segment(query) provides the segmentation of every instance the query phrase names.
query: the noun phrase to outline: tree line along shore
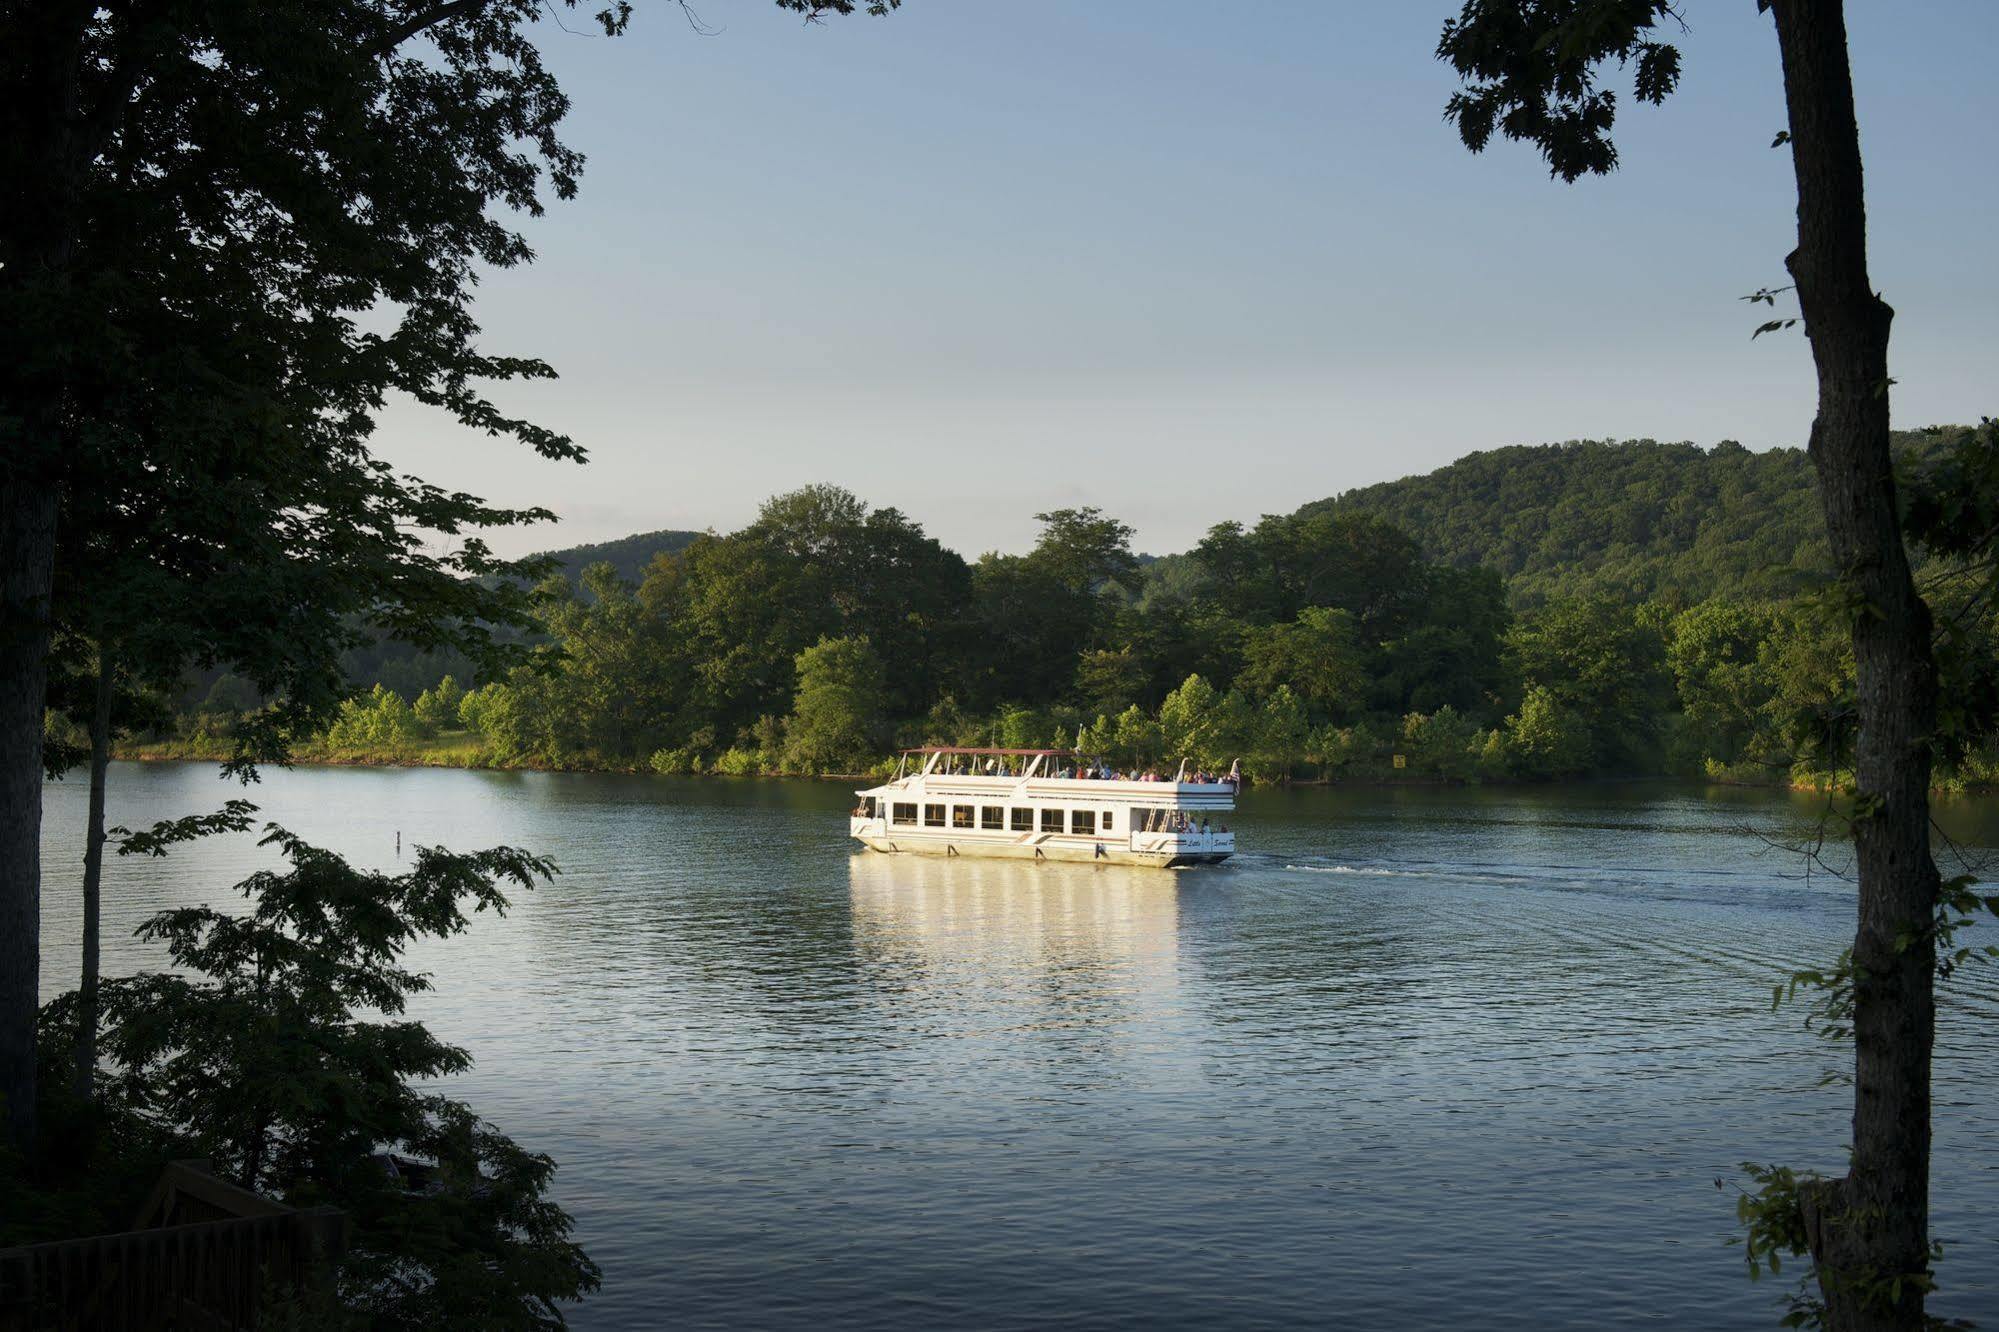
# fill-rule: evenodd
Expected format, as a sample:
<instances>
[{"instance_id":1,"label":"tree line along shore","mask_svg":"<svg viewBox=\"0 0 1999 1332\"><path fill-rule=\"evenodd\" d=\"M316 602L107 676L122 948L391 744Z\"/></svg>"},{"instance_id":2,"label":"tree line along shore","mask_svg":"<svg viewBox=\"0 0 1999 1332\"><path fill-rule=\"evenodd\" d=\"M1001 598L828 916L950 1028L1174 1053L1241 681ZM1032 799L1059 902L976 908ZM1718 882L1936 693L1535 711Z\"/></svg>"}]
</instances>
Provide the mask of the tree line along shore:
<instances>
[{"instance_id":1,"label":"tree line along shore","mask_svg":"<svg viewBox=\"0 0 1999 1332\"><path fill-rule=\"evenodd\" d=\"M483 674L470 658L380 641L348 658L361 693L292 750L298 762L798 776L875 775L893 749L925 743L1074 747L1121 765L1234 762L1255 782L1478 782L1663 777L1835 789L1850 781L1837 756L1855 688L1852 648L1835 604L1803 454L1632 442L1495 450L1433 473L1242 524L1220 523L1189 553L1155 559L1133 553L1129 526L1092 508L1045 512L1032 550L964 561L903 514L826 485L773 497L750 525L728 535L667 533L556 555L511 668ZM123 756L226 759L262 701L245 682L224 672L187 681L164 722L120 739ZM1999 746L1991 738L1938 755L1936 787L1981 790L1999 781ZM1902 454L1915 469L1961 430L1905 435ZM1954 592L1944 577L1931 590L1946 619ZM1969 649L1999 663L1990 642Z\"/></svg>"}]
</instances>

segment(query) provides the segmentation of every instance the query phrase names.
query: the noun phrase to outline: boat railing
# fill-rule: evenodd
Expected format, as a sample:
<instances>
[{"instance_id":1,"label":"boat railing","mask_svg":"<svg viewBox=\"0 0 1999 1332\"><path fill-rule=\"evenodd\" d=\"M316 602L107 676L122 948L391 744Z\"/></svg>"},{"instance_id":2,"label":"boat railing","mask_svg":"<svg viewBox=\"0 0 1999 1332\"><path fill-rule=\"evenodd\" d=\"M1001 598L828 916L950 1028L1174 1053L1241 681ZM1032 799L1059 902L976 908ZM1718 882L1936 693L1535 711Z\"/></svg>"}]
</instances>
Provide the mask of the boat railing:
<instances>
[{"instance_id":1,"label":"boat railing","mask_svg":"<svg viewBox=\"0 0 1999 1332\"><path fill-rule=\"evenodd\" d=\"M969 782L992 783L992 789L1054 786L1064 790L1095 790L1112 787L1138 792L1182 792L1204 794L1234 793L1239 789L1237 783L1225 778L1202 782L1168 779L1146 779L1123 776L1101 777L1082 775L1061 776L1049 775L1024 776L1007 774L960 773L913 774L929 784Z\"/></svg>"},{"instance_id":2,"label":"boat railing","mask_svg":"<svg viewBox=\"0 0 1999 1332\"><path fill-rule=\"evenodd\" d=\"M1232 763L1226 772L1215 773L1193 766L1190 760L1181 759L1170 775L1160 769L1147 767L1142 775L1138 770L1123 772L1094 760L1066 765L1055 761L1055 751L1030 751L1035 757L1023 765L1009 766L995 758L978 759L985 751L969 751L967 762L941 762L950 756L938 752L920 767L911 767L905 753L887 784L899 786L911 779L1005 783L1009 784L1054 782L1091 784L1115 784L1203 791L1238 790L1240 783L1239 765ZM1011 755L1024 751L1003 751Z\"/></svg>"}]
</instances>

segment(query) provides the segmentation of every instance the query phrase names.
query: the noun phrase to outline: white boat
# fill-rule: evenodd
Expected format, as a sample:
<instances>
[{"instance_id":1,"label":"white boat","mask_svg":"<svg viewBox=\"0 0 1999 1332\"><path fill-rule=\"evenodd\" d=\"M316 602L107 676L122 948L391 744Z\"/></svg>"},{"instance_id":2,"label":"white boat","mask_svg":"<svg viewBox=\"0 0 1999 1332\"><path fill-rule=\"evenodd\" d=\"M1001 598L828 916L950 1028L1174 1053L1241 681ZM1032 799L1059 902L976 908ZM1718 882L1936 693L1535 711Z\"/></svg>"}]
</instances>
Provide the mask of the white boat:
<instances>
[{"instance_id":1,"label":"white boat","mask_svg":"<svg viewBox=\"0 0 1999 1332\"><path fill-rule=\"evenodd\" d=\"M1234 835L1220 819L1233 810L1239 777L1189 773L1184 761L1171 779L1113 773L1066 750L930 747L905 751L893 780L862 791L850 818L850 836L883 853L999 857L1175 866L1218 863L1234 853Z\"/></svg>"}]
</instances>

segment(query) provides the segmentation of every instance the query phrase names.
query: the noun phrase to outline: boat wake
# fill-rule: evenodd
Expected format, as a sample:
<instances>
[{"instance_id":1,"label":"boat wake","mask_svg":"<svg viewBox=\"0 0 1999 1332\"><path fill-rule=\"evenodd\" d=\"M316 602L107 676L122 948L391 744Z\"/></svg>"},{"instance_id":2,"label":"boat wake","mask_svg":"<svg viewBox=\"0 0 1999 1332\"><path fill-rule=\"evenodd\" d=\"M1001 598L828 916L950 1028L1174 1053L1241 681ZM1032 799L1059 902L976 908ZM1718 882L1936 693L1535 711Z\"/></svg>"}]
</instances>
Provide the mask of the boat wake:
<instances>
[{"instance_id":1,"label":"boat wake","mask_svg":"<svg viewBox=\"0 0 1999 1332\"><path fill-rule=\"evenodd\" d=\"M1309 873L1354 875L1377 877L1435 877L1431 872L1414 870L1394 869L1372 866L1355 866L1342 864L1324 865L1285 863L1281 867L1287 871Z\"/></svg>"}]
</instances>

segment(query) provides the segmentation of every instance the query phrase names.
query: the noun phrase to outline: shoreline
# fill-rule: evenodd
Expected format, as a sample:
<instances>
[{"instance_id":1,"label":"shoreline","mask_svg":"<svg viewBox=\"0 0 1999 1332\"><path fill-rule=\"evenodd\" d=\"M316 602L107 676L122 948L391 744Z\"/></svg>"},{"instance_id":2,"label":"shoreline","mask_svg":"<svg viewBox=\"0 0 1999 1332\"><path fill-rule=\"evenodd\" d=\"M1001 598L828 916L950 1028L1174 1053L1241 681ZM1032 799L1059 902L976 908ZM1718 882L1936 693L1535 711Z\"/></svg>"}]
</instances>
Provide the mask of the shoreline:
<instances>
[{"instance_id":1,"label":"shoreline","mask_svg":"<svg viewBox=\"0 0 1999 1332\"><path fill-rule=\"evenodd\" d=\"M886 779L880 772L810 773L776 772L727 773L694 771L666 774L640 764L519 762L507 763L487 761L475 751L461 746L403 755L333 753L309 749L276 767L415 769L687 777L703 780L846 782L876 782ZM1579 777L1549 781L1400 777L1319 777L1247 784L1245 789L1333 789L1343 787L1371 789L1484 787L1522 789L1585 786L1626 786L1658 783L1827 795L1851 794L1818 784L1778 780L1765 782L1689 774L1656 773ZM146 763L222 763L231 755L222 749L189 750L173 744L114 745L112 756L115 760ZM1931 788L1932 798L1961 798L1999 794L1999 786L1985 785L1959 789Z\"/></svg>"}]
</instances>

